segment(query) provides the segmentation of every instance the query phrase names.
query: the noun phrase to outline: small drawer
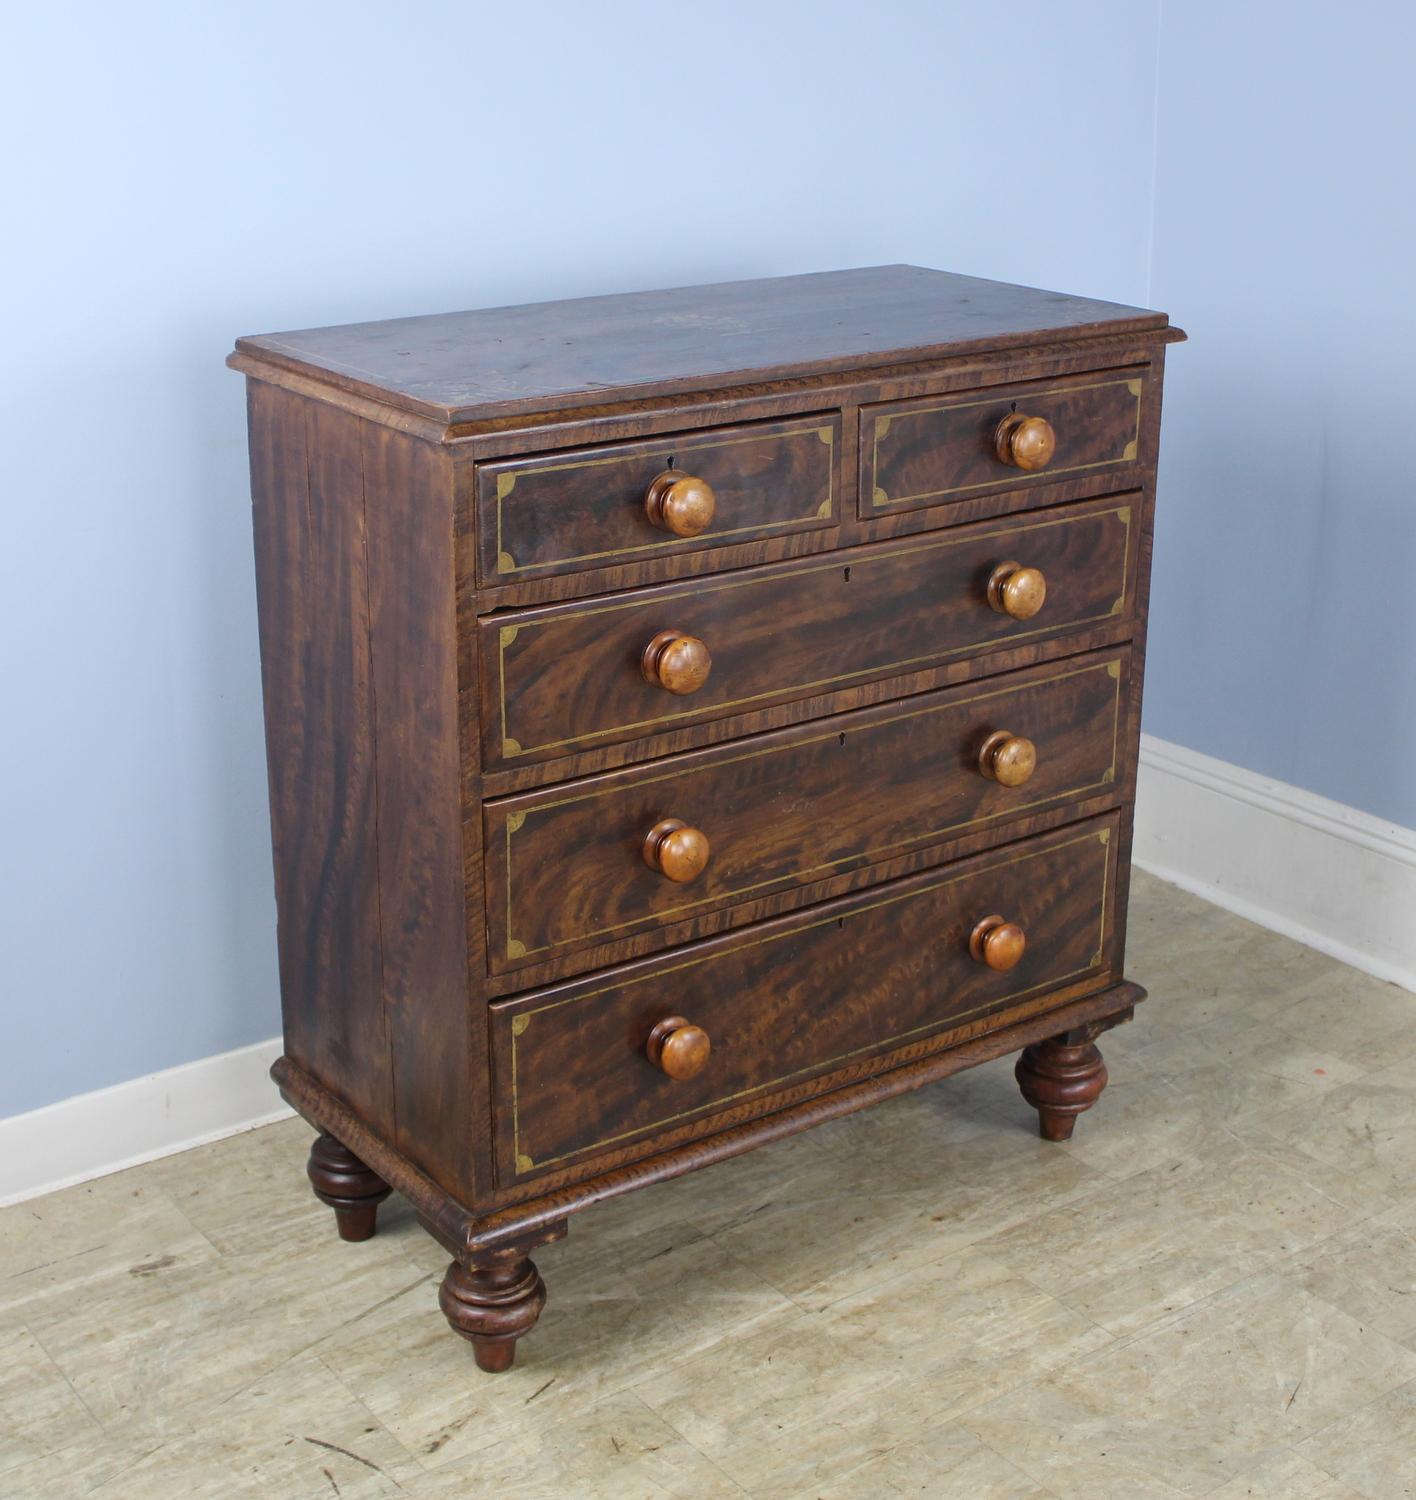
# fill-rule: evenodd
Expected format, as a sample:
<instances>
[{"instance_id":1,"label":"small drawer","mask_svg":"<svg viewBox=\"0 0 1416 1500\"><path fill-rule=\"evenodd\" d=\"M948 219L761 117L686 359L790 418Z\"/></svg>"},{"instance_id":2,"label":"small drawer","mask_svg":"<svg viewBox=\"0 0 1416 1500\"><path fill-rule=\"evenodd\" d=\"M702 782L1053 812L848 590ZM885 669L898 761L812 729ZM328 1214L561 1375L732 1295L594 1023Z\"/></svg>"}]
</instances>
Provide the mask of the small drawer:
<instances>
[{"instance_id":1,"label":"small drawer","mask_svg":"<svg viewBox=\"0 0 1416 1500\"><path fill-rule=\"evenodd\" d=\"M482 622L484 765L512 763L653 735L697 719L745 713L768 703L915 669L955 656L1038 639L1120 617L1132 604L1135 504L1122 498L1071 506L1007 525L991 522L835 552L827 559L774 564L718 578L642 589L624 596L500 615Z\"/></svg>"},{"instance_id":2,"label":"small drawer","mask_svg":"<svg viewBox=\"0 0 1416 1500\"><path fill-rule=\"evenodd\" d=\"M899 511L946 505L986 493L1127 470L1137 462L1145 384L1145 370L1130 368L1071 377L862 408L860 514L868 518Z\"/></svg>"},{"instance_id":3,"label":"small drawer","mask_svg":"<svg viewBox=\"0 0 1416 1500\"><path fill-rule=\"evenodd\" d=\"M773 1092L791 1088L793 1099L811 1094L811 1077L835 1072L821 1087L872 1071L870 1058L891 1049L931 1050L930 1036L1038 997L1101 977L1111 965L1117 821L1112 815L869 891L656 960L492 1006L492 1043L500 1106L494 1125L498 1175L503 1184L610 1152L624 1156L663 1148L649 1133L685 1126L701 1115L704 1132L767 1111Z\"/></svg>"},{"instance_id":4,"label":"small drawer","mask_svg":"<svg viewBox=\"0 0 1416 1500\"><path fill-rule=\"evenodd\" d=\"M486 585L512 583L546 574L638 562L836 524L836 456L839 451L840 417L832 412L794 420L701 430L535 457L482 463L476 469L481 581ZM666 473L673 475L650 497L655 480Z\"/></svg>"},{"instance_id":5,"label":"small drawer","mask_svg":"<svg viewBox=\"0 0 1416 1500\"><path fill-rule=\"evenodd\" d=\"M904 855L1001 820L1116 791L1129 651L1124 647L822 720L660 764L491 802L484 807L490 971L498 973L596 948L595 967L689 936L679 924L737 907L737 922L754 920L765 897L803 889L837 874Z\"/></svg>"}]
</instances>

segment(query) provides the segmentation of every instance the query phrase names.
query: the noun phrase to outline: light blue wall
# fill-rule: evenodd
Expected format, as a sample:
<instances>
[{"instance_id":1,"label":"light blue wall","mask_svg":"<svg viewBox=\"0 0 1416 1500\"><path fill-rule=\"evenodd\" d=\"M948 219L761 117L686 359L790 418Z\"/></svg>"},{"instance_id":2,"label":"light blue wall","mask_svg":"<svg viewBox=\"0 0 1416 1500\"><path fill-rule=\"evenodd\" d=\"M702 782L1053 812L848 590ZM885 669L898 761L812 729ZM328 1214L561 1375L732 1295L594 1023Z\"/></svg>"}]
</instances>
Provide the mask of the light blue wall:
<instances>
[{"instance_id":1,"label":"light blue wall","mask_svg":"<svg viewBox=\"0 0 1416 1500\"><path fill-rule=\"evenodd\" d=\"M1416 11L1407 0L1295 7L1291 0L1186 0L1164 7L1161 35L1152 298L1192 335L1168 362L1146 721L1153 733L1416 828L1416 274L1416 113L1410 71L1416 48Z\"/></svg>"},{"instance_id":2,"label":"light blue wall","mask_svg":"<svg viewBox=\"0 0 1416 1500\"><path fill-rule=\"evenodd\" d=\"M8 19L0 107L7 159L2 398L5 545L0 551L0 640L4 641L3 1033L0 1116L270 1036L279 1028L241 382L220 364L236 334L566 295L905 260L1135 302L1146 296L1156 10L1129 0L1011 3L1004 29L993 6L905 0L500 6L216 2L27 6Z\"/></svg>"},{"instance_id":3,"label":"light blue wall","mask_svg":"<svg viewBox=\"0 0 1416 1500\"><path fill-rule=\"evenodd\" d=\"M1416 827L1416 494L1405 430L1416 401L1416 202L1406 181L1416 150L1406 66L1416 44L1416 14L1397 0L1331 9L1260 0L1141 4L1012 5L1006 70L993 8L938 2L622 4L511 7L264 4L33 7L9 25L0 117L8 143L3 441L6 542L0 560L5 699L0 1115L267 1037L278 1025L241 384L220 362L235 333L592 292L903 259L1167 308L1194 338L1170 359L1147 715L1152 732Z\"/></svg>"}]
</instances>

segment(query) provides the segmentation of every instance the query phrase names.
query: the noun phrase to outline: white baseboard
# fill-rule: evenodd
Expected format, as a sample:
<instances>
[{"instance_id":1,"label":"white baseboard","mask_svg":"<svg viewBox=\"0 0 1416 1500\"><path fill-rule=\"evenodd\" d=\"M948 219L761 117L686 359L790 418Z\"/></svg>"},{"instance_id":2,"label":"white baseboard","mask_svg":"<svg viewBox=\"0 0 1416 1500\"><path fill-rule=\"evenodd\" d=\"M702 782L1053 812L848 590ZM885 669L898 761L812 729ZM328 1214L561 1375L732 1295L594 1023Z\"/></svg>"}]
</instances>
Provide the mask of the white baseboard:
<instances>
[{"instance_id":1,"label":"white baseboard","mask_svg":"<svg viewBox=\"0 0 1416 1500\"><path fill-rule=\"evenodd\" d=\"M1416 833L1177 745L1143 735L1134 852L1137 866L1250 920L1282 933L1381 978L1416 991ZM0 1120L0 1206L26 1199L289 1116L267 1075L281 1043L274 1039Z\"/></svg>"},{"instance_id":2,"label":"white baseboard","mask_svg":"<svg viewBox=\"0 0 1416 1500\"><path fill-rule=\"evenodd\" d=\"M61 1101L27 1113L0 1119L0 1207L288 1117L293 1112L283 1105L268 1070L282 1050L277 1038Z\"/></svg>"},{"instance_id":3,"label":"white baseboard","mask_svg":"<svg viewBox=\"0 0 1416 1500\"><path fill-rule=\"evenodd\" d=\"M1416 991L1416 832L1178 745L1142 735L1133 860L1138 867L1252 921L1293 938L1382 979Z\"/></svg>"}]
</instances>

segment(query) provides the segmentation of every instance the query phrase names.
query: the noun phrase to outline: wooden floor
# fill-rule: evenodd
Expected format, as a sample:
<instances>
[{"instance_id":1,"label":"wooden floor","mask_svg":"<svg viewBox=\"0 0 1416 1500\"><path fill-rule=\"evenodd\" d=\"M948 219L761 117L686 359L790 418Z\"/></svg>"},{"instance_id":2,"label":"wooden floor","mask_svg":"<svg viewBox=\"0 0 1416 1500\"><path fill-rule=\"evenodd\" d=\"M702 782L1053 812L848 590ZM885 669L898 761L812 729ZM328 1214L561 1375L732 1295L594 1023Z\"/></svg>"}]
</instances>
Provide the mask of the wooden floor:
<instances>
[{"instance_id":1,"label":"wooden floor","mask_svg":"<svg viewBox=\"0 0 1416 1500\"><path fill-rule=\"evenodd\" d=\"M343 1245L303 1179L309 1128L293 1120L0 1212L0 1497L364 1500L368 1497L932 1497L936 1500L1394 1499L1416 1495L1416 998L1138 876L1131 926L1134 976L1153 990L1135 1023L1103 1039L1113 1083L1069 1146L1041 1144L1005 1060L740 1160L593 1210L573 1222L569 1239L538 1254L551 1302L509 1376L482 1376L435 1306L444 1257L394 1198L373 1242Z\"/></svg>"}]
</instances>

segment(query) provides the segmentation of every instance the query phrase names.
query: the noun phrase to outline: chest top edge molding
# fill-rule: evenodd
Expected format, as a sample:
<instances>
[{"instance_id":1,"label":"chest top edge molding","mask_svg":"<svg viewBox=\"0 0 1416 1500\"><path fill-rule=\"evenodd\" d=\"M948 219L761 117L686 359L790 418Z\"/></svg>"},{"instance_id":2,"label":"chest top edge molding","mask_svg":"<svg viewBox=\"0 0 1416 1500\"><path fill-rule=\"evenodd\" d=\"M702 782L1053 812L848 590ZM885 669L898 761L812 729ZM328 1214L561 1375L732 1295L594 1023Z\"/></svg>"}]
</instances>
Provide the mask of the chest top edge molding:
<instances>
[{"instance_id":1,"label":"chest top edge molding","mask_svg":"<svg viewBox=\"0 0 1416 1500\"><path fill-rule=\"evenodd\" d=\"M239 338L227 364L247 375L280 383L308 381L310 395L329 390L415 420L392 423L442 440L514 423L742 388L782 387L850 375L859 380L936 361L1119 338L1146 345L1183 339L1164 313L917 267L888 266L433 315Z\"/></svg>"}]
</instances>

